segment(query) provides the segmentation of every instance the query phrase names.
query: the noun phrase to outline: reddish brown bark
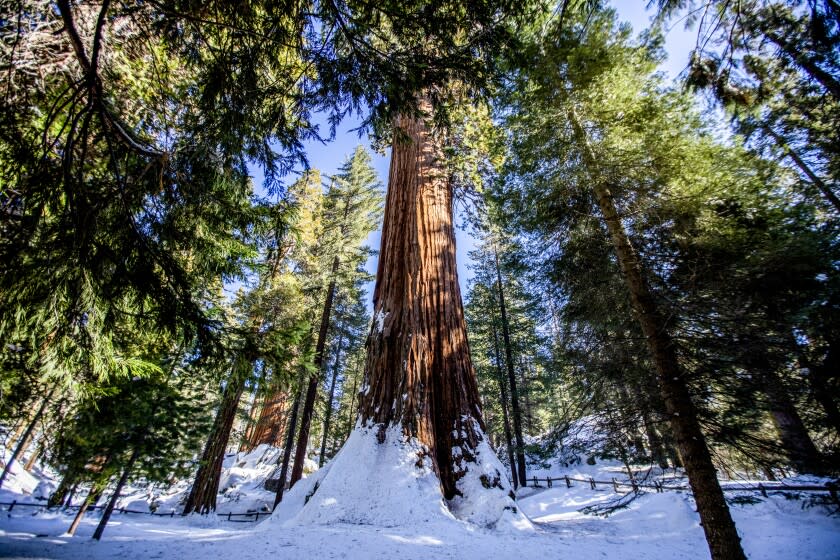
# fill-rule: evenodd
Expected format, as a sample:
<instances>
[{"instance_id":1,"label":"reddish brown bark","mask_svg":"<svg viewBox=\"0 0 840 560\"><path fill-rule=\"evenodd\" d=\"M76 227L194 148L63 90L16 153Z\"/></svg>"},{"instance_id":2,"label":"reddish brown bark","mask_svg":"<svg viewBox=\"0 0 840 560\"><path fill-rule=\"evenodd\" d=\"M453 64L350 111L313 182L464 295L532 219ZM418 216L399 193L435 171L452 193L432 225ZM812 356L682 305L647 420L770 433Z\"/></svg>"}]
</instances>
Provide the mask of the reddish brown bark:
<instances>
[{"instance_id":1,"label":"reddish brown bark","mask_svg":"<svg viewBox=\"0 0 840 560\"><path fill-rule=\"evenodd\" d=\"M452 216L452 189L442 167L440 136L421 117L403 115L395 119L395 129L379 261L374 296L374 323L369 337L365 373L366 385L361 405L361 422L377 424L380 441L384 441L387 426L400 425L405 435L424 445L447 500L458 494L457 481L462 475L462 462L474 460L474 450L480 439L483 428L477 385L471 361L455 260L455 241ZM428 115L431 104L420 101L420 109ZM453 453L458 446L462 453Z\"/></svg>"},{"instance_id":2,"label":"reddish brown bark","mask_svg":"<svg viewBox=\"0 0 840 560\"><path fill-rule=\"evenodd\" d=\"M278 390L264 397L262 406L257 420L249 434L248 441L248 449L253 449L262 444L266 444L274 446L279 446L281 438L286 432L289 408L290 395L289 388Z\"/></svg>"},{"instance_id":3,"label":"reddish brown bark","mask_svg":"<svg viewBox=\"0 0 840 560\"><path fill-rule=\"evenodd\" d=\"M215 511L222 466L226 449L244 387L244 369L252 364L246 360L239 360L224 390L221 403L214 422L213 428L203 451L196 477L185 504L183 512L184 515L195 512L203 514Z\"/></svg>"}]
</instances>

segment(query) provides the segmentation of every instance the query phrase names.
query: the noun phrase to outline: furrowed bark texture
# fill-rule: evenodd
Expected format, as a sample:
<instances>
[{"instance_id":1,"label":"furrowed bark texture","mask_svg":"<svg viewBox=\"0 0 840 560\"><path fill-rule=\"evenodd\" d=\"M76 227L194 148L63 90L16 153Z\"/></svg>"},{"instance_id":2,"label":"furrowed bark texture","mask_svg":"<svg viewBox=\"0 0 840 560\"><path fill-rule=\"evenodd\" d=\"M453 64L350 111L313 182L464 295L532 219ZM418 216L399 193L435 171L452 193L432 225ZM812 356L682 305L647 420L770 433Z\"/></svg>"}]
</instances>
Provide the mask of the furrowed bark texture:
<instances>
[{"instance_id":1,"label":"furrowed bark texture","mask_svg":"<svg viewBox=\"0 0 840 560\"><path fill-rule=\"evenodd\" d=\"M183 510L183 515L195 512L203 514L215 511L222 466L226 449L244 387L244 383L241 371L235 371L223 393L222 402L215 418L212 431L205 446L195 480ZM244 364L239 364L235 367L244 367Z\"/></svg>"},{"instance_id":2,"label":"furrowed bark texture","mask_svg":"<svg viewBox=\"0 0 840 560\"><path fill-rule=\"evenodd\" d=\"M285 388L265 397L258 419L249 436L249 448L253 449L262 444L277 446L286 430L289 412L290 390Z\"/></svg>"},{"instance_id":3,"label":"furrowed bark texture","mask_svg":"<svg viewBox=\"0 0 840 560\"><path fill-rule=\"evenodd\" d=\"M600 176L593 179L593 189L603 216L629 293L632 309L641 327L654 362L661 394L674 436L675 442L686 470L713 560L746 560L739 537L718 481L715 468L697 417L697 413L664 320L642 273L642 265L631 243L617 210L609 185ZM574 111L570 111L569 116L577 140L583 148L583 156L591 169L598 170L597 159L589 144L587 135Z\"/></svg>"},{"instance_id":4,"label":"furrowed bark texture","mask_svg":"<svg viewBox=\"0 0 840 560\"><path fill-rule=\"evenodd\" d=\"M451 187L441 165L442 155L436 134L422 118L404 115L395 119L395 130L376 283L373 297L374 321L369 339L365 373L366 385L361 405L361 422L378 424L380 441L384 441L386 426L401 425L405 435L416 439L425 446L446 498L450 499L459 493L455 484L462 474L462 462L472 460L483 429L477 385L471 362L456 267ZM421 100L420 110L430 113L430 103Z\"/></svg>"}]
</instances>

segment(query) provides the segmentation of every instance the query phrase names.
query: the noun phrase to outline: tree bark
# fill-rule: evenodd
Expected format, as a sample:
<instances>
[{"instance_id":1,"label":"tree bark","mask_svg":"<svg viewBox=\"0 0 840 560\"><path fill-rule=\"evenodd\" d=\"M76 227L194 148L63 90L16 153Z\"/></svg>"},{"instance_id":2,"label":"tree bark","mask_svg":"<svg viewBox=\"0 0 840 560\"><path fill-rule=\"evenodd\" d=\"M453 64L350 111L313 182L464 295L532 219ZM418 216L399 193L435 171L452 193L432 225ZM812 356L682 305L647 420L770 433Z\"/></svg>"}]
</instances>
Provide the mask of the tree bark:
<instances>
[{"instance_id":1,"label":"tree bark","mask_svg":"<svg viewBox=\"0 0 840 560\"><path fill-rule=\"evenodd\" d=\"M249 447L253 449L262 444L276 446L280 443L282 435L286 433L289 409L290 393L289 388L278 389L265 397L256 423L250 434Z\"/></svg>"},{"instance_id":2,"label":"tree bark","mask_svg":"<svg viewBox=\"0 0 840 560\"><path fill-rule=\"evenodd\" d=\"M494 245L494 257L497 280L497 286L502 326L502 333L507 367L508 381L510 385L514 435L516 443L517 472L519 485L526 486L527 482L526 463L525 459L524 442L522 431L522 417L516 378L513 362L512 347L510 340L509 325L504 294L504 289L497 249Z\"/></svg>"},{"instance_id":3,"label":"tree bark","mask_svg":"<svg viewBox=\"0 0 840 560\"><path fill-rule=\"evenodd\" d=\"M840 212L840 199L833 191L810 167L799 155L799 154L790 147L785 138L778 133L769 125L761 127L774 141L784 154L790 157L808 179L822 194L830 204L832 204L836 211Z\"/></svg>"},{"instance_id":4,"label":"tree bark","mask_svg":"<svg viewBox=\"0 0 840 560\"><path fill-rule=\"evenodd\" d=\"M764 374L763 390L768 400L770 414L783 448L791 464L799 471L805 473L822 474L824 470L821 457L808 432L786 389L776 374L768 369Z\"/></svg>"},{"instance_id":5,"label":"tree bark","mask_svg":"<svg viewBox=\"0 0 840 560\"><path fill-rule=\"evenodd\" d=\"M785 37L777 32L765 28L764 32L765 36L781 50L795 65L799 67L814 80L823 86L835 100L840 100L840 82L831 73L826 71L819 67L818 63L810 57L806 49L800 49Z\"/></svg>"},{"instance_id":6,"label":"tree bark","mask_svg":"<svg viewBox=\"0 0 840 560\"><path fill-rule=\"evenodd\" d=\"M195 480L189 494L183 510L183 515L195 512L203 514L215 511L223 460L240 401L244 390L245 367L250 367L252 363L240 357L234 366L234 370L224 390L221 404L214 421L214 425L204 449Z\"/></svg>"},{"instance_id":7,"label":"tree bark","mask_svg":"<svg viewBox=\"0 0 840 560\"><path fill-rule=\"evenodd\" d=\"M339 259L337 255L333 261L331 272L331 280L328 287L322 314L314 358L314 371L310 377L303 408L301 415L301 423L290 482L290 487L294 485L302 476L315 402L317 397L317 390L321 378L324 353L336 287L336 277L339 265Z\"/></svg>"},{"instance_id":8,"label":"tree bark","mask_svg":"<svg viewBox=\"0 0 840 560\"><path fill-rule=\"evenodd\" d=\"M275 496L274 509L282 500L285 489L291 456L291 451L294 440L294 436L297 426L297 420L303 395L302 392L303 376L305 371L302 367L298 383L299 390L294 402L291 413L289 418L286 438L283 450L281 469L278 486Z\"/></svg>"},{"instance_id":9,"label":"tree bark","mask_svg":"<svg viewBox=\"0 0 840 560\"><path fill-rule=\"evenodd\" d=\"M139 449L135 447L123 471L115 489L106 507L94 533L92 538L96 540L100 540L106 526L114 509L121 492L127 481L139 453Z\"/></svg>"},{"instance_id":10,"label":"tree bark","mask_svg":"<svg viewBox=\"0 0 840 560\"><path fill-rule=\"evenodd\" d=\"M49 498L47 503L47 507L50 508L63 504L70 490L74 485L75 481L75 477L72 476L70 471L66 472L58 486Z\"/></svg>"},{"instance_id":11,"label":"tree bark","mask_svg":"<svg viewBox=\"0 0 840 560\"><path fill-rule=\"evenodd\" d=\"M70 536L74 535L84 515L91 505L95 505L96 502L101 494L103 487L107 484L107 480L103 481L95 482L92 486L88 494L79 509L67 532Z\"/></svg>"},{"instance_id":12,"label":"tree bark","mask_svg":"<svg viewBox=\"0 0 840 560\"><path fill-rule=\"evenodd\" d=\"M447 500L460 494L456 484L476 459L476 447L483 439L483 424L477 384L471 362L455 259L455 241L452 217L452 188L443 168L441 144L423 117L402 114L394 120L394 137L377 275L373 297L374 321L367 343L364 395L361 404L362 425L376 425L378 440L384 443L388 426L400 426L404 435L422 444ZM431 114L431 104L424 98L418 102L422 113Z\"/></svg>"},{"instance_id":13,"label":"tree bark","mask_svg":"<svg viewBox=\"0 0 840 560\"><path fill-rule=\"evenodd\" d=\"M505 439L513 484L515 491L519 486L519 479L517 471L517 465L514 452L511 429L508 413L508 399L506 387L506 383L502 369L497 330L495 324L495 318L492 319L491 325L494 343L494 349L497 373L497 380L500 390L500 394L503 416L503 424Z\"/></svg>"},{"instance_id":14,"label":"tree bark","mask_svg":"<svg viewBox=\"0 0 840 560\"><path fill-rule=\"evenodd\" d=\"M668 333L665 320L661 314L642 272L642 264L631 244L617 211L609 185L597 172L598 163L585 131L573 109L568 114L577 141L581 147L584 160L593 173L593 187L597 201L604 218L630 298L632 309L641 327L655 365L660 390L678 448L686 470L713 560L746 560L737 531L724 498L684 375L678 361L673 341Z\"/></svg>"},{"instance_id":15,"label":"tree bark","mask_svg":"<svg viewBox=\"0 0 840 560\"><path fill-rule=\"evenodd\" d=\"M9 459L6 463L0 476L0 489L8 475L13 464L29 444L31 438L37 423L41 417L56 389L58 385L53 385L48 394L43 398L39 407L35 414L31 419L27 427Z\"/></svg>"},{"instance_id":16,"label":"tree bark","mask_svg":"<svg viewBox=\"0 0 840 560\"><path fill-rule=\"evenodd\" d=\"M329 392L325 413L323 425L323 434L319 457L319 468L323 466L330 426L331 419L333 410L332 410L338 373L343 341L343 333L339 337L336 348Z\"/></svg>"},{"instance_id":17,"label":"tree bark","mask_svg":"<svg viewBox=\"0 0 840 560\"><path fill-rule=\"evenodd\" d=\"M44 450L43 435L41 441L37 446L35 451L31 455L24 466L24 470L30 472L41 455Z\"/></svg>"}]
</instances>

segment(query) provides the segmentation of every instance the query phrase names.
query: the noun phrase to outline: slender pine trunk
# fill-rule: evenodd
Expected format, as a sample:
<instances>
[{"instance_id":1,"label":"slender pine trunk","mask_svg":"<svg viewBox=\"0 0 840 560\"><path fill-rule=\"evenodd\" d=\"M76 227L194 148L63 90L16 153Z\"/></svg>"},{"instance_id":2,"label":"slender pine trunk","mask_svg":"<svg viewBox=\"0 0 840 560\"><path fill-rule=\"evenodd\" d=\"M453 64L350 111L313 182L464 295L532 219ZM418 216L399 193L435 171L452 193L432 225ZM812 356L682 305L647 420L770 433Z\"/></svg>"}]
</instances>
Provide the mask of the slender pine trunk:
<instances>
[{"instance_id":1,"label":"slender pine trunk","mask_svg":"<svg viewBox=\"0 0 840 560\"><path fill-rule=\"evenodd\" d=\"M514 435L516 443L516 458L518 481L521 486L527 486L526 464L522 428L522 416L513 359L506 305L504 294L504 285L502 279L501 270L497 251L494 245L494 258L497 280L497 287L502 326L502 333L507 367L508 381L510 385Z\"/></svg>"},{"instance_id":2,"label":"slender pine trunk","mask_svg":"<svg viewBox=\"0 0 840 560\"><path fill-rule=\"evenodd\" d=\"M500 390L500 394L503 416L503 424L505 439L512 478L511 478L515 491L519 486L519 482L512 438L511 428L508 413L508 398L506 386L506 381L502 370L498 336L494 317L491 321L491 325L494 343L494 350L497 373L497 380Z\"/></svg>"},{"instance_id":3,"label":"slender pine trunk","mask_svg":"<svg viewBox=\"0 0 840 560\"><path fill-rule=\"evenodd\" d=\"M609 185L599 176L597 159L589 143L587 135L573 109L568 114L577 140L583 151L583 156L593 175L593 187L597 201L604 218L630 298L632 308L644 335L656 369L660 390L678 448L686 470L713 560L746 560L736 528L723 495L712 459L699 423L696 410L685 379L685 372L680 367L673 342L668 332L666 324L643 275L641 262L631 244L615 205Z\"/></svg>"},{"instance_id":4,"label":"slender pine trunk","mask_svg":"<svg viewBox=\"0 0 840 560\"><path fill-rule=\"evenodd\" d=\"M47 503L47 507L50 508L60 505L64 502L70 489L74 486L75 478L71 471L67 471L64 475L55 491L50 496Z\"/></svg>"},{"instance_id":5,"label":"slender pine trunk","mask_svg":"<svg viewBox=\"0 0 840 560\"><path fill-rule=\"evenodd\" d=\"M126 483L135 462L139 454L139 448L135 448L132 453L123 471L115 489L106 507L94 533L92 538L96 540L100 540L106 526L112 514L120 494Z\"/></svg>"},{"instance_id":6,"label":"slender pine trunk","mask_svg":"<svg viewBox=\"0 0 840 560\"><path fill-rule=\"evenodd\" d=\"M323 466L333 409L333 403L335 392L343 341L343 332L339 337L336 348L329 392L326 407L323 425L323 434L319 457L319 468Z\"/></svg>"},{"instance_id":7,"label":"slender pine trunk","mask_svg":"<svg viewBox=\"0 0 840 560\"><path fill-rule=\"evenodd\" d=\"M822 459L816 447L786 389L776 374L769 369L765 374L763 389L768 401L770 415L788 460L799 472L817 474L822 474L824 470Z\"/></svg>"},{"instance_id":8,"label":"slender pine trunk","mask_svg":"<svg viewBox=\"0 0 840 560\"><path fill-rule=\"evenodd\" d=\"M774 30L765 30L764 35L773 43L789 58L807 74L814 80L823 86L836 101L840 101L840 82L829 72L821 68L809 53L807 49L802 49L788 40L785 36Z\"/></svg>"},{"instance_id":9,"label":"slender pine trunk","mask_svg":"<svg viewBox=\"0 0 840 560\"><path fill-rule=\"evenodd\" d=\"M79 508L76 515L67 532L68 535L73 536L82 520L87 510L98 501L103 489L107 484L107 480L94 482L94 483L82 504Z\"/></svg>"},{"instance_id":10,"label":"slender pine trunk","mask_svg":"<svg viewBox=\"0 0 840 560\"><path fill-rule=\"evenodd\" d=\"M836 211L840 212L840 199L833 191L811 168L799 155L796 151L791 148L784 137L778 134L771 126L767 125L762 128L774 141L784 154L790 157L812 184L817 188L830 204L832 204Z\"/></svg>"},{"instance_id":11,"label":"slender pine trunk","mask_svg":"<svg viewBox=\"0 0 840 560\"><path fill-rule=\"evenodd\" d=\"M323 358L329 328L332 309L336 288L336 277L339 266L339 259L337 255L333 262L331 272L331 280L328 287L322 314L314 358L314 371L310 377L303 408L301 415L301 424L299 432L290 482L290 488L302 477L305 457L309 439L311 424L318 388L322 374Z\"/></svg>"},{"instance_id":12,"label":"slender pine trunk","mask_svg":"<svg viewBox=\"0 0 840 560\"><path fill-rule=\"evenodd\" d=\"M53 385L48 394L43 398L39 407L35 414L31 419L18 443L9 459L6 463L0 476L0 489L10 471L12 465L28 446L37 423L41 418L58 385Z\"/></svg>"},{"instance_id":13,"label":"slender pine trunk","mask_svg":"<svg viewBox=\"0 0 840 560\"><path fill-rule=\"evenodd\" d=\"M281 467L281 471L275 496L274 509L281 502L283 497L287 480L289 464L290 464L292 446L294 442L294 436L296 429L298 416L303 395L302 390L304 369L302 367L298 383L299 390L294 402L288 422L287 434L284 446Z\"/></svg>"}]
</instances>

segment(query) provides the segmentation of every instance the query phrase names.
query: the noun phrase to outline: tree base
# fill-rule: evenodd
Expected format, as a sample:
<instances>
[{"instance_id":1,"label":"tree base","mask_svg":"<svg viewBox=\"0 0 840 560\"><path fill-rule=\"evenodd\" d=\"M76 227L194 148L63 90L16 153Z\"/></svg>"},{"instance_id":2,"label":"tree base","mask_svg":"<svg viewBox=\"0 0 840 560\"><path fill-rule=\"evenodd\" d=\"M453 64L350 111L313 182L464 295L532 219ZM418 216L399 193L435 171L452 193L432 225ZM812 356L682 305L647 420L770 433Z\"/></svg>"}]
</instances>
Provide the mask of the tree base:
<instances>
[{"instance_id":1,"label":"tree base","mask_svg":"<svg viewBox=\"0 0 840 560\"><path fill-rule=\"evenodd\" d=\"M463 462L467 470L457 484L462 495L448 501L443 499L439 479L433 470L425 448L415 440L405 438L399 425L386 429L383 443L378 443L380 431L377 426L357 426L333 460L311 476L298 482L286 495L273 514L273 522L298 525L348 523L390 527L432 523L461 521L487 528L502 528L506 526L519 530L532 530L531 522L517 509L504 468L486 442L479 443L474 462Z\"/></svg>"}]
</instances>

